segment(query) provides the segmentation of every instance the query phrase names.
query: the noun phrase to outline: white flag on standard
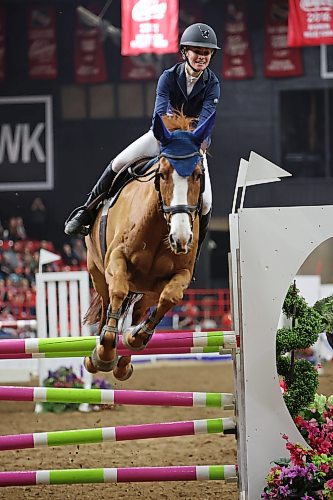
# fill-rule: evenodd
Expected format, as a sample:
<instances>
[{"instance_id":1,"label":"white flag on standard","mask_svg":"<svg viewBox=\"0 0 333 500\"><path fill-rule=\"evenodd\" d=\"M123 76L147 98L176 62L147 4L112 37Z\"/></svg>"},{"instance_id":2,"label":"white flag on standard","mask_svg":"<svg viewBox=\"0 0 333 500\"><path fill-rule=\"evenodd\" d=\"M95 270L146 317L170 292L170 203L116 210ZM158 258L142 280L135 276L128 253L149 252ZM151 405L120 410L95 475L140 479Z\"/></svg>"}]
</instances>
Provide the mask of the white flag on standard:
<instances>
[{"instance_id":1,"label":"white flag on standard","mask_svg":"<svg viewBox=\"0 0 333 500\"><path fill-rule=\"evenodd\" d=\"M61 256L47 250L43 249L40 250L39 259L39 272L42 272L42 267L45 263L46 264L59 260L61 260Z\"/></svg>"}]
</instances>

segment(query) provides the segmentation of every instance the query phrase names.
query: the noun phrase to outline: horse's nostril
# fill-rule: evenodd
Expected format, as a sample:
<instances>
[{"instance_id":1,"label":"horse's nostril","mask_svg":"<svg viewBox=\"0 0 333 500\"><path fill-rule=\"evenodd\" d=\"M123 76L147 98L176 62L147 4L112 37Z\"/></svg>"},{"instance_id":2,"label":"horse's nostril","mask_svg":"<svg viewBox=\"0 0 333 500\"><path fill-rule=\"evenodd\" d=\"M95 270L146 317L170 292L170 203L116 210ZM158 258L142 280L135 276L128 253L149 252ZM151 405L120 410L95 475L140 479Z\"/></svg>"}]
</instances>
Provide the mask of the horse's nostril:
<instances>
[{"instance_id":1,"label":"horse's nostril","mask_svg":"<svg viewBox=\"0 0 333 500\"><path fill-rule=\"evenodd\" d=\"M193 240L193 234L191 234L189 240L189 244L191 244Z\"/></svg>"}]
</instances>

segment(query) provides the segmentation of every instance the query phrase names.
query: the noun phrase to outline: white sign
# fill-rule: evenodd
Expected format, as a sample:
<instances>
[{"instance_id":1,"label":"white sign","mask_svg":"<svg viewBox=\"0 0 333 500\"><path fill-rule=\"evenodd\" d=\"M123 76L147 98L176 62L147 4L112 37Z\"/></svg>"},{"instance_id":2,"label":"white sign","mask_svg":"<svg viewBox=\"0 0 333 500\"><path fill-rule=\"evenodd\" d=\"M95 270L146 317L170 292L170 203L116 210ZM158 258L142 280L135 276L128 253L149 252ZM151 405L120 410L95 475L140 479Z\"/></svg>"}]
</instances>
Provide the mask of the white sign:
<instances>
[{"instance_id":1,"label":"white sign","mask_svg":"<svg viewBox=\"0 0 333 500\"><path fill-rule=\"evenodd\" d=\"M50 190L54 188L53 141L53 129L52 96L25 96L23 97L8 97L0 98L0 191L31 190Z\"/></svg>"}]
</instances>

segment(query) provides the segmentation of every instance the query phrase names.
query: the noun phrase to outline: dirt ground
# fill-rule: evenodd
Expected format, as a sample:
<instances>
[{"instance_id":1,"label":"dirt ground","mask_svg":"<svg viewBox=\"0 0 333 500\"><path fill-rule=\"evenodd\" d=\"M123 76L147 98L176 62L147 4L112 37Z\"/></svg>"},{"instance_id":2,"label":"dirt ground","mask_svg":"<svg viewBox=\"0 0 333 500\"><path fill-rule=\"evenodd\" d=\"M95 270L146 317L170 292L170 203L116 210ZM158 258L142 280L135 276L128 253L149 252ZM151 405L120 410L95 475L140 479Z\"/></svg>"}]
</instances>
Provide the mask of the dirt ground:
<instances>
[{"instance_id":1,"label":"dirt ground","mask_svg":"<svg viewBox=\"0 0 333 500\"><path fill-rule=\"evenodd\" d=\"M155 439L48 448L42 448L2 452L1 470L27 470L108 467L188 465L232 464L236 462L236 444L234 436L208 435L199 435L174 438ZM0 434L8 434L40 432L80 428L87 428L156 422L210 418L233 415L231 412L223 412L216 408L186 408L125 406L114 409L88 413L75 412L58 414L51 413L35 414L33 403L0 402ZM138 498L153 499L206 499L217 498L227 500L236 500L238 496L237 485L216 481L203 482L176 482L42 486L3 488L0 492L0 499L51 499L55 500L74 499L89 500L95 497L100 500L109 499L134 499ZM232 364L228 362L207 363L203 362L186 362L181 364L176 363L136 366L134 375L128 382L114 384L114 388L123 388L154 390L233 392ZM333 394L333 363L326 365L324 375L320 377L320 385L319 392L328 395ZM108 379L114 383L111 375Z\"/></svg>"}]
</instances>

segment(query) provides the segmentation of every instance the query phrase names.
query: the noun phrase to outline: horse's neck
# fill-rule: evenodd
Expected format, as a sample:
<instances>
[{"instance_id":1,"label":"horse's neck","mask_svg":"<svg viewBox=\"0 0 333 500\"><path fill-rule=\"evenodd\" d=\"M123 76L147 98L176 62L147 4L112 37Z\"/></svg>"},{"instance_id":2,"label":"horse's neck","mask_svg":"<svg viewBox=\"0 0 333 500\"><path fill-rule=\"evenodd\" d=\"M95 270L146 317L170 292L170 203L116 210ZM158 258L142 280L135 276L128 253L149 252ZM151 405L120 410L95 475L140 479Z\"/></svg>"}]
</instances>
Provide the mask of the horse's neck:
<instances>
[{"instance_id":1,"label":"horse's neck","mask_svg":"<svg viewBox=\"0 0 333 500\"><path fill-rule=\"evenodd\" d=\"M159 204L157 192L154 190L148 192L142 201L145 208L143 215L142 220L145 225L147 221L156 221L164 217L159 209Z\"/></svg>"}]
</instances>

